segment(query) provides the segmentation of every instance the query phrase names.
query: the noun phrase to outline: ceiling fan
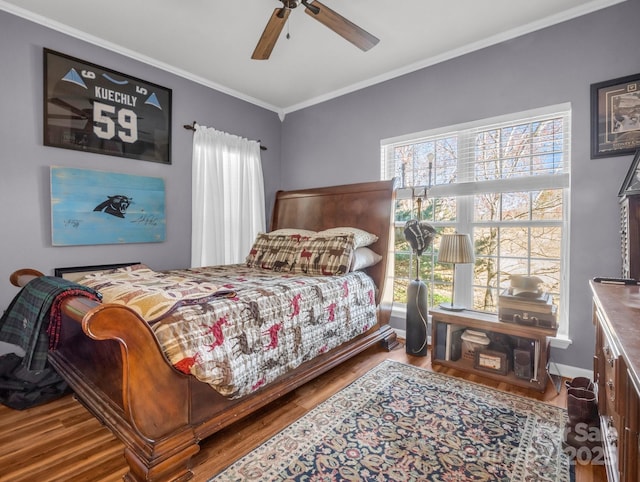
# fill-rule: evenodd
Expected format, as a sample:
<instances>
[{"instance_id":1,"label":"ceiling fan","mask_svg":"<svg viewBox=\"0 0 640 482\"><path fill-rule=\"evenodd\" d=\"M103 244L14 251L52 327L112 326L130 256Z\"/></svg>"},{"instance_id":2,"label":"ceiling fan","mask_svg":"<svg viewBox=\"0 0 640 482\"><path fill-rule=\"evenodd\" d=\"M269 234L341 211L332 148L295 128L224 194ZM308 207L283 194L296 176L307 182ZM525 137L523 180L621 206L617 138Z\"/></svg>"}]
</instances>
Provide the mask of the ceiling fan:
<instances>
[{"instance_id":1,"label":"ceiling fan","mask_svg":"<svg viewBox=\"0 0 640 482\"><path fill-rule=\"evenodd\" d=\"M378 43L379 39L353 23L317 0L280 0L283 6L274 10L252 55L251 59L264 60L268 59L291 12L295 8L301 3L305 8L305 12L362 50L367 51Z\"/></svg>"}]
</instances>

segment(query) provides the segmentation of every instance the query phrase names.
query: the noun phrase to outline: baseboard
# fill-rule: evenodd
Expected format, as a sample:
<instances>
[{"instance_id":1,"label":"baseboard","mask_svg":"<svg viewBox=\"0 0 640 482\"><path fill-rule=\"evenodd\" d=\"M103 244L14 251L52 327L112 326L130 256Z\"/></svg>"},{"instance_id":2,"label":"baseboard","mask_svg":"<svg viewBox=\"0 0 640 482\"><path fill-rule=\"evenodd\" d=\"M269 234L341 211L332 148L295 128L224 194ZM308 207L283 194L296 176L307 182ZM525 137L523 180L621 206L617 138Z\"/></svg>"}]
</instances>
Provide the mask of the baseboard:
<instances>
[{"instance_id":1,"label":"baseboard","mask_svg":"<svg viewBox=\"0 0 640 482\"><path fill-rule=\"evenodd\" d=\"M406 330L402 330L394 327L392 329L394 330L397 335L397 337L403 341L404 343L406 340ZM430 347L431 345L431 335L427 335L427 343Z\"/></svg>"},{"instance_id":2,"label":"baseboard","mask_svg":"<svg viewBox=\"0 0 640 482\"><path fill-rule=\"evenodd\" d=\"M549 366L549 372L553 375L558 375L564 378L572 379L576 377L586 377L593 380L593 370L592 370L561 364L554 363L551 359Z\"/></svg>"}]
</instances>

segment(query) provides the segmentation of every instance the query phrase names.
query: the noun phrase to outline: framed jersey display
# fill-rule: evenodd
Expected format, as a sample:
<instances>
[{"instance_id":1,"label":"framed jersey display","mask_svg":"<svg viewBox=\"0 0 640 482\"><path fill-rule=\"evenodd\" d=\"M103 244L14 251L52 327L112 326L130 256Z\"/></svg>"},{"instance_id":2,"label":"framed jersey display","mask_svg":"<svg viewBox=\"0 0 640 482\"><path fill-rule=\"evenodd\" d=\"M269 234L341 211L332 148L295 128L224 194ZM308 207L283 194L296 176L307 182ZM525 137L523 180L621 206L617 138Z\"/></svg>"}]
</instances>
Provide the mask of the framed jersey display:
<instances>
[{"instance_id":1,"label":"framed jersey display","mask_svg":"<svg viewBox=\"0 0 640 482\"><path fill-rule=\"evenodd\" d=\"M44 145L142 160L171 164L171 112L172 90L45 48L44 53Z\"/></svg>"}]
</instances>

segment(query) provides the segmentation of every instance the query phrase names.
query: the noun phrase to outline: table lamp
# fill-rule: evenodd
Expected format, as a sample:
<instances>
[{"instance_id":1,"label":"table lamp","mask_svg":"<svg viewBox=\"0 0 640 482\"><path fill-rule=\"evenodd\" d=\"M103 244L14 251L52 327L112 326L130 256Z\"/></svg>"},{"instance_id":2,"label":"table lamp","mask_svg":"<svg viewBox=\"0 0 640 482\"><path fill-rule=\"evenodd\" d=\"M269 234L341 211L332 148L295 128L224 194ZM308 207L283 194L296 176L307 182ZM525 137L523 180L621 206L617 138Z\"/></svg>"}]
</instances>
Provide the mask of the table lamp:
<instances>
[{"instance_id":1,"label":"table lamp","mask_svg":"<svg viewBox=\"0 0 640 482\"><path fill-rule=\"evenodd\" d=\"M453 265L452 288L451 303L441 303L440 308L451 311L463 311L465 307L454 304L454 292L455 288L456 264L473 263L475 259L471 240L468 234L461 234L456 233L452 234L446 234L442 235L437 260L440 263L449 263Z\"/></svg>"}]
</instances>

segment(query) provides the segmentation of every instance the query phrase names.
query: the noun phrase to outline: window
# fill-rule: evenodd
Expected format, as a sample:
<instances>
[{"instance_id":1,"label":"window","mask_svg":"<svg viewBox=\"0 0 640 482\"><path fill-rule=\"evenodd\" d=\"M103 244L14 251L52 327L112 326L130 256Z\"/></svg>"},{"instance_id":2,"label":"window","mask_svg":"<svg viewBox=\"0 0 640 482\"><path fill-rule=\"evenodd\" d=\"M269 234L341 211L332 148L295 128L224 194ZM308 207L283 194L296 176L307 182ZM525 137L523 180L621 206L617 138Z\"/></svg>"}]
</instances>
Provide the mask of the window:
<instances>
[{"instance_id":1,"label":"window","mask_svg":"<svg viewBox=\"0 0 640 482\"><path fill-rule=\"evenodd\" d=\"M545 108L381 141L382 179L396 177L398 186L395 213L395 253L392 280L394 302L406 304L406 286L416 275L416 264L403 232L405 221L416 217L430 223L440 234L449 232L470 233L477 261L472 265L458 265L456 269L455 302L480 311L497 312L498 295L509 286L511 274L535 275L543 280L543 289L551 294L559 308L559 335L567 335L568 259L570 144L570 105L563 105ZM450 300L453 272L450 265L436 263L439 240L438 235L431 248L419 258L419 275L428 287L430 307Z\"/></svg>"}]
</instances>

